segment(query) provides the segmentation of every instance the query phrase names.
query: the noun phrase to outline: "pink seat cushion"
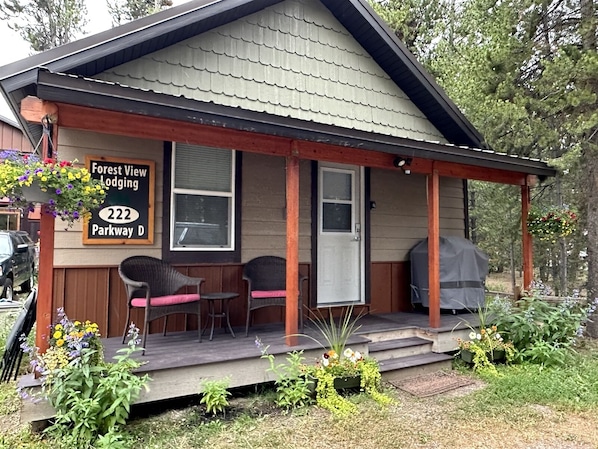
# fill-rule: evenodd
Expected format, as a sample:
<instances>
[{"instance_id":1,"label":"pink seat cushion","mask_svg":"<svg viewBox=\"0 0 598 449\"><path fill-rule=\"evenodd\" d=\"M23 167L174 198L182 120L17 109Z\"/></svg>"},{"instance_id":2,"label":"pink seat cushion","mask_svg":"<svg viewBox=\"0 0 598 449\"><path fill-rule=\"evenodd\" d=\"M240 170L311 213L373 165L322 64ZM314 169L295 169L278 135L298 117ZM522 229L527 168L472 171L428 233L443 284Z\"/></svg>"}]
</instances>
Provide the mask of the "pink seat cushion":
<instances>
[{"instance_id":1,"label":"pink seat cushion","mask_svg":"<svg viewBox=\"0 0 598 449\"><path fill-rule=\"evenodd\" d=\"M151 297L151 305L158 307L193 302L197 301L201 298L196 294L180 294L176 295L170 295L159 297ZM146 307L146 298L135 298L131 301L132 307Z\"/></svg>"},{"instance_id":2,"label":"pink seat cushion","mask_svg":"<svg viewBox=\"0 0 598 449\"><path fill-rule=\"evenodd\" d=\"M282 297L286 297L286 290L281 290L261 291L256 291L252 291L252 293L251 294L253 298L271 298Z\"/></svg>"}]
</instances>

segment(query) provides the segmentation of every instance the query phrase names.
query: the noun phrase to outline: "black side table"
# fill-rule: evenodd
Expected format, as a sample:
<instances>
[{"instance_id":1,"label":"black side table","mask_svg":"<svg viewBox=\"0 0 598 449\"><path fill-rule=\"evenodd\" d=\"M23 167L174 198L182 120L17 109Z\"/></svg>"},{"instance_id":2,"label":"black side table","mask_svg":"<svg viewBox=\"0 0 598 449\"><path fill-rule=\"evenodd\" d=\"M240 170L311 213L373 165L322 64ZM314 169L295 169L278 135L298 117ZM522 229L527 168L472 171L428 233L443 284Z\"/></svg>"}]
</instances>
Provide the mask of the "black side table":
<instances>
[{"instance_id":1,"label":"black side table","mask_svg":"<svg viewBox=\"0 0 598 449\"><path fill-rule=\"evenodd\" d=\"M239 296L239 293L231 292L215 292L213 293L202 293L200 296L202 300L208 301L208 318L211 318L211 328L209 341L212 341L213 337L215 318L226 318L226 323L232 337L236 338L230 323L229 316L229 306L230 300ZM216 301L220 301L220 305L219 312L216 312L215 303Z\"/></svg>"}]
</instances>

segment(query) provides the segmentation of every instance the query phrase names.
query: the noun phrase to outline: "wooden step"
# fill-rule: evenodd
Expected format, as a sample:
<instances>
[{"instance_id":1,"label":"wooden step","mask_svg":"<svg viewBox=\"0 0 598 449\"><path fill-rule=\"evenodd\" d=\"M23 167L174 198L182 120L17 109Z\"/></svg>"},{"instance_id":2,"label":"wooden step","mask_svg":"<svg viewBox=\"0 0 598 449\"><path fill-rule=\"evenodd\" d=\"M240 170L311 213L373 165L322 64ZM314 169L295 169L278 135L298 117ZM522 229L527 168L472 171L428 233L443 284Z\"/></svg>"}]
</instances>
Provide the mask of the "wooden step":
<instances>
[{"instance_id":1,"label":"wooden step","mask_svg":"<svg viewBox=\"0 0 598 449\"><path fill-rule=\"evenodd\" d=\"M396 381L411 377L430 373L442 370L450 370L452 367L453 356L441 353L429 353L379 361L382 378L388 381Z\"/></svg>"},{"instance_id":2,"label":"wooden step","mask_svg":"<svg viewBox=\"0 0 598 449\"><path fill-rule=\"evenodd\" d=\"M431 352L433 342L419 337L409 337L382 341L372 342L368 344L368 351L369 355L377 359L379 362L385 360L399 358L421 354L423 354Z\"/></svg>"}]
</instances>

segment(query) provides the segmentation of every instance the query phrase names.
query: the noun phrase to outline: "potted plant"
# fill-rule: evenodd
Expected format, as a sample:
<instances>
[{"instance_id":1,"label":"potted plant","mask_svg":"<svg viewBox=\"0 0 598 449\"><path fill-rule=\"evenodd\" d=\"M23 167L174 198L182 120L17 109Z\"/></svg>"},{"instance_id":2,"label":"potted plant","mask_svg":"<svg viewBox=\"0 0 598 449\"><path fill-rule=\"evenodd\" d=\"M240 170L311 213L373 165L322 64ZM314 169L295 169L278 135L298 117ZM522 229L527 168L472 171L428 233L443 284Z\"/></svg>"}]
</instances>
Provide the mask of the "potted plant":
<instances>
[{"instance_id":1,"label":"potted plant","mask_svg":"<svg viewBox=\"0 0 598 449\"><path fill-rule=\"evenodd\" d=\"M52 159L41 159L34 154L24 154L15 150L8 150L0 153L0 197L8 197L13 206L27 208L32 211L34 203L44 203L45 211L67 222L69 227L76 221L85 216L102 204L105 199L107 189L101 181L92 178L87 169L76 165L77 161L59 161Z\"/></svg>"},{"instance_id":2,"label":"potted plant","mask_svg":"<svg viewBox=\"0 0 598 449\"><path fill-rule=\"evenodd\" d=\"M529 211L527 219L527 227L530 234L537 237L541 240L545 240L555 242L557 238L561 238L570 235L575 231L578 218L576 213L567 207L564 206L560 207L540 208L534 207Z\"/></svg>"},{"instance_id":3,"label":"potted plant","mask_svg":"<svg viewBox=\"0 0 598 449\"><path fill-rule=\"evenodd\" d=\"M313 365L306 365L304 371L314 379L316 395L316 403L338 415L344 415L356 412L356 406L339 394L339 390L350 388L358 388L380 403L386 404L391 402L390 398L381 392L381 377L377 361L347 347L348 339L362 326L357 324L364 314L362 311L353 318L353 306L342 309L338 322L334 317L330 308L326 319L319 310L310 320L326 342L325 345L313 336L301 334L323 345L325 351L319 360Z\"/></svg>"},{"instance_id":4,"label":"potted plant","mask_svg":"<svg viewBox=\"0 0 598 449\"><path fill-rule=\"evenodd\" d=\"M473 364L474 370L487 369L493 370L495 362L506 361L510 361L514 355L514 348L512 342L506 342L500 334L495 325L486 325L485 313L479 312L480 322L479 331L470 326L469 340L457 339L458 346L459 350L458 355L467 363Z\"/></svg>"}]
</instances>

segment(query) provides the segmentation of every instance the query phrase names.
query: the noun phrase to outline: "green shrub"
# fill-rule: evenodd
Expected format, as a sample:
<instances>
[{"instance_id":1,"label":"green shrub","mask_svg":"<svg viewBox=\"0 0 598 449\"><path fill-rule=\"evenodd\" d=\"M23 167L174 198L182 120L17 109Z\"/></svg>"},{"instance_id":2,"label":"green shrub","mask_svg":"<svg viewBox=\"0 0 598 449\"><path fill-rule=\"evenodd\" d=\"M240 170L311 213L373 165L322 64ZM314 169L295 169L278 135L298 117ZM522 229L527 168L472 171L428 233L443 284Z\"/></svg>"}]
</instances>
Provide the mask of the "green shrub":
<instances>
[{"instance_id":1,"label":"green shrub","mask_svg":"<svg viewBox=\"0 0 598 449\"><path fill-rule=\"evenodd\" d=\"M588 316L595 308L596 300L592 303L576 298L565 298L562 302L554 303L543 300L540 296L538 290L533 290L531 295L523 298L513 303L507 299L496 299L490 305L493 321L504 338L512 342L515 348L515 361L528 361L533 363L561 365L565 362L567 353L572 347L577 338L583 335L586 321Z\"/></svg>"},{"instance_id":2,"label":"green shrub","mask_svg":"<svg viewBox=\"0 0 598 449\"><path fill-rule=\"evenodd\" d=\"M231 393L227 390L230 384L230 378L223 378L225 379L213 380L206 380L202 381L201 386L202 397L200 403L205 404L207 412L215 415L218 413L225 413L226 408L229 404L228 397Z\"/></svg>"}]
</instances>

